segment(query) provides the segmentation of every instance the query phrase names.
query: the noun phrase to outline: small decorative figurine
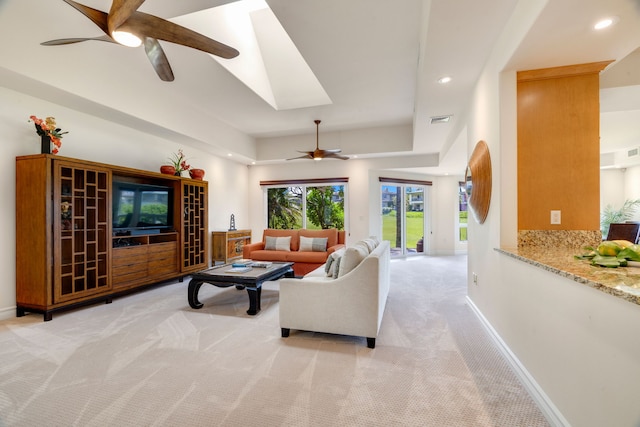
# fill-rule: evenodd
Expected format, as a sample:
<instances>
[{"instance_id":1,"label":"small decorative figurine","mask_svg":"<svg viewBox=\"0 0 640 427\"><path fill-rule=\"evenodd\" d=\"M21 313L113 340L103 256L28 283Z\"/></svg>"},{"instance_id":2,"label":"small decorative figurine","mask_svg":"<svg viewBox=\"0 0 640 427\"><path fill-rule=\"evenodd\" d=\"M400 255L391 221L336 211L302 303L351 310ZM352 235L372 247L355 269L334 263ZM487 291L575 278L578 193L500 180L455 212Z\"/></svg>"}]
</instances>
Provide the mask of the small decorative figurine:
<instances>
[{"instance_id":1,"label":"small decorative figurine","mask_svg":"<svg viewBox=\"0 0 640 427\"><path fill-rule=\"evenodd\" d=\"M72 229L71 222L71 218L72 214L71 209L71 203L65 201L61 203L61 224L62 230L70 230Z\"/></svg>"},{"instance_id":2,"label":"small decorative figurine","mask_svg":"<svg viewBox=\"0 0 640 427\"><path fill-rule=\"evenodd\" d=\"M228 231L234 231L236 230L235 223L235 219L234 214L231 214L230 221L230 226Z\"/></svg>"}]
</instances>

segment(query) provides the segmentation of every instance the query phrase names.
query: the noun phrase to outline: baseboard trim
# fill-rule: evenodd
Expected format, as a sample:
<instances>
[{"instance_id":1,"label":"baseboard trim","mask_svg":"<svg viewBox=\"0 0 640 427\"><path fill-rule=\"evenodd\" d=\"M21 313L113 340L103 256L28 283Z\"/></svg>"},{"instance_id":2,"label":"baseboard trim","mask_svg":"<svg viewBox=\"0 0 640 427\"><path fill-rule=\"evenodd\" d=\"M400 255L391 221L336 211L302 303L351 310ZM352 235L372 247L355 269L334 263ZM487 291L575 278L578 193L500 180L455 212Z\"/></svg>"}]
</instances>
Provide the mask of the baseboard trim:
<instances>
[{"instance_id":1,"label":"baseboard trim","mask_svg":"<svg viewBox=\"0 0 640 427\"><path fill-rule=\"evenodd\" d=\"M456 249L454 250L437 250L429 251L428 250L427 255L434 256L447 256L460 255L464 255L468 254L468 250L466 249Z\"/></svg>"},{"instance_id":2,"label":"baseboard trim","mask_svg":"<svg viewBox=\"0 0 640 427\"><path fill-rule=\"evenodd\" d=\"M0 320L6 320L11 318L16 317L16 307L14 306L15 307L10 307L2 309L0 309Z\"/></svg>"},{"instance_id":3,"label":"baseboard trim","mask_svg":"<svg viewBox=\"0 0 640 427\"><path fill-rule=\"evenodd\" d=\"M466 300L469 305L491 337L512 368L514 372L539 408L549 423L555 427L570 427L570 423L564 417L543 390L538 384L533 377L510 349L497 332L484 316L471 299L467 295Z\"/></svg>"}]
</instances>

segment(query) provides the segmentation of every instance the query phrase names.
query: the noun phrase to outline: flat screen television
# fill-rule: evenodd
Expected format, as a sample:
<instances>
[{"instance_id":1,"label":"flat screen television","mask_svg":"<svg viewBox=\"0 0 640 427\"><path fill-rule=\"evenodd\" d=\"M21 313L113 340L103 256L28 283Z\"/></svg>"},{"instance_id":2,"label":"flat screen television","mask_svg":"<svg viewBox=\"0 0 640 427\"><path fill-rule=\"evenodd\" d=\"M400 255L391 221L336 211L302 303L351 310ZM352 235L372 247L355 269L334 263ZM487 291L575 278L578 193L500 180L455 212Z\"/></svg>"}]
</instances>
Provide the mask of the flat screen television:
<instances>
[{"instance_id":1,"label":"flat screen television","mask_svg":"<svg viewBox=\"0 0 640 427\"><path fill-rule=\"evenodd\" d=\"M115 181L112 186L113 197L112 204L112 224L114 233L123 234L146 230L151 231L173 229L173 188L167 186Z\"/></svg>"}]
</instances>

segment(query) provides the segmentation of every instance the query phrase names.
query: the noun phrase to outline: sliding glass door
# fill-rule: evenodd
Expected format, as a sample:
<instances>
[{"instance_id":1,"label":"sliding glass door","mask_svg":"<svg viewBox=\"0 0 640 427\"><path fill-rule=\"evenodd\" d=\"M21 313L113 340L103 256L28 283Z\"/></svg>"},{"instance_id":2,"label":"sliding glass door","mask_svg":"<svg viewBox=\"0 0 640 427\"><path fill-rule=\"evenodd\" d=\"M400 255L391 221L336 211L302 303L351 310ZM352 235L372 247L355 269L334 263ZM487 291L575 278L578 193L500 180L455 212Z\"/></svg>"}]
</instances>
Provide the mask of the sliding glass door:
<instances>
[{"instance_id":1,"label":"sliding glass door","mask_svg":"<svg viewBox=\"0 0 640 427\"><path fill-rule=\"evenodd\" d=\"M401 183L385 182L381 186L382 240L390 240L392 256L413 255L425 252L425 216L427 200L427 187L423 185Z\"/></svg>"}]
</instances>

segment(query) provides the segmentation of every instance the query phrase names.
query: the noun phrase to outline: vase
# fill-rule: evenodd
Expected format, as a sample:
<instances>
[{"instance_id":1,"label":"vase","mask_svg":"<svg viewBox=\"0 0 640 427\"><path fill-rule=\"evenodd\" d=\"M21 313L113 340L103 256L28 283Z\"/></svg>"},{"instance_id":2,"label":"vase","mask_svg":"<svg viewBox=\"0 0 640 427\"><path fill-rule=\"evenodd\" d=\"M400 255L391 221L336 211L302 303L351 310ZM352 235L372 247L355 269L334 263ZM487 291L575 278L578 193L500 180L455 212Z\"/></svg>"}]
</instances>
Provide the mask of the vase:
<instances>
[{"instance_id":1,"label":"vase","mask_svg":"<svg viewBox=\"0 0 640 427\"><path fill-rule=\"evenodd\" d=\"M191 178L197 180L203 180L205 173L206 172L202 169L201 169L193 168L195 169L190 169L189 172Z\"/></svg>"},{"instance_id":2,"label":"vase","mask_svg":"<svg viewBox=\"0 0 640 427\"><path fill-rule=\"evenodd\" d=\"M171 165L162 165L160 168L160 172L163 174L171 175L175 175L176 173L175 167Z\"/></svg>"},{"instance_id":3,"label":"vase","mask_svg":"<svg viewBox=\"0 0 640 427\"><path fill-rule=\"evenodd\" d=\"M51 154L51 139L49 135L44 134L42 135L41 136L41 153L44 154Z\"/></svg>"}]
</instances>

